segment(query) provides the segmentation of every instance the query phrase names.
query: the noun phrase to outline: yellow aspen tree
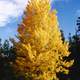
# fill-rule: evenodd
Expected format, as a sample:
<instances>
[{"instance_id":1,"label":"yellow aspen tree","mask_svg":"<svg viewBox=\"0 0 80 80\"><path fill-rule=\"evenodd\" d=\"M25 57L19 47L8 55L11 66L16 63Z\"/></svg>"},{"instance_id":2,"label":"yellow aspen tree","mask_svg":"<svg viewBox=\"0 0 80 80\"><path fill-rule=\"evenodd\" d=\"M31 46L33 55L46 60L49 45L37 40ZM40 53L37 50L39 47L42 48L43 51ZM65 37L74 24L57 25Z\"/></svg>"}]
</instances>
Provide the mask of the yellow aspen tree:
<instances>
[{"instance_id":1,"label":"yellow aspen tree","mask_svg":"<svg viewBox=\"0 0 80 80\"><path fill-rule=\"evenodd\" d=\"M60 31L58 27L59 25L57 20L56 11L56 10L51 11L50 4L50 0L30 0L28 3L27 7L26 7L22 22L21 23L18 29L19 34L18 36L19 42L15 42L14 44L15 46L17 55L16 60L14 65L17 71L17 72L21 72L26 76L30 75L31 77L31 79L29 80L58 80L56 73L61 72L63 72L68 73L68 69L64 68L67 67L67 68L70 67L72 65L73 61L68 62L62 58L64 57L68 57L70 53L68 50L68 46L67 42L65 42L63 43L61 39L61 35Z\"/></svg>"}]
</instances>

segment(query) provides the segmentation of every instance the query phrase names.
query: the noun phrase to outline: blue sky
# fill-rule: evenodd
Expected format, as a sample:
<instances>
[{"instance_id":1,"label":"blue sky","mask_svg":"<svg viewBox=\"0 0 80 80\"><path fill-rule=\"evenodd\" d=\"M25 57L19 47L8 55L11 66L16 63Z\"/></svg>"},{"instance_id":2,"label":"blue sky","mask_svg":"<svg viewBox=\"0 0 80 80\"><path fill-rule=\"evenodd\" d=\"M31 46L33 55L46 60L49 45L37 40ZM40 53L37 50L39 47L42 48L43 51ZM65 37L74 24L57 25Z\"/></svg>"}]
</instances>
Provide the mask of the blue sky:
<instances>
[{"instance_id":1,"label":"blue sky","mask_svg":"<svg viewBox=\"0 0 80 80\"><path fill-rule=\"evenodd\" d=\"M20 23L23 12L25 8L26 3L27 5L27 0L0 0L0 38L4 39L3 40L7 39L11 37L15 37L15 36L17 33L18 24ZM57 13L59 24L61 29L63 29L66 39L68 36L68 34L69 32L73 34L75 33L75 29L76 25L75 26L76 22L75 24L78 15L80 14L80 0L52 0L51 7L52 5L52 8L57 10L59 12Z\"/></svg>"},{"instance_id":2,"label":"blue sky","mask_svg":"<svg viewBox=\"0 0 80 80\"><path fill-rule=\"evenodd\" d=\"M76 20L77 18L80 14L80 0L56 0L55 3L52 3L52 8L56 8L58 12L57 14L60 26L61 30L62 28L64 32L66 38L68 38L68 33L70 33L74 34L75 32L76 24Z\"/></svg>"}]
</instances>

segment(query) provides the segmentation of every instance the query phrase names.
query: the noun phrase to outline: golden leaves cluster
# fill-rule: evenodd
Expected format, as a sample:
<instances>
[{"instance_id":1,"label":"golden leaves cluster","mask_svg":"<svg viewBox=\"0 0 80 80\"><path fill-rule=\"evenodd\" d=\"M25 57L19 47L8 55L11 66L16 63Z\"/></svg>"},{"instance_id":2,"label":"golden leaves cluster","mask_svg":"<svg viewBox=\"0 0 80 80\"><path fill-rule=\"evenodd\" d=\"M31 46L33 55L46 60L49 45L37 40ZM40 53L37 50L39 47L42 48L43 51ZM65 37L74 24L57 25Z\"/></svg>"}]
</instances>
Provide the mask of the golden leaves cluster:
<instances>
[{"instance_id":1,"label":"golden leaves cluster","mask_svg":"<svg viewBox=\"0 0 80 80\"><path fill-rule=\"evenodd\" d=\"M63 60L63 57L67 56L68 57L70 53L69 54L68 47L68 46L66 42L63 43L61 39L61 36L59 28L58 29L59 25L57 19L56 13L55 9L54 11L50 11L50 5L49 0L31 0L28 5L25 11L25 14L22 22L18 29L19 35L19 42L15 43L16 45L17 58L16 61L15 65L16 69L20 70L21 71L26 75L27 74L31 74L32 78L32 80L58 80L56 73L62 71L60 72L65 71L67 73L68 71L62 66L68 67L72 65L73 61L68 62Z\"/></svg>"}]
</instances>

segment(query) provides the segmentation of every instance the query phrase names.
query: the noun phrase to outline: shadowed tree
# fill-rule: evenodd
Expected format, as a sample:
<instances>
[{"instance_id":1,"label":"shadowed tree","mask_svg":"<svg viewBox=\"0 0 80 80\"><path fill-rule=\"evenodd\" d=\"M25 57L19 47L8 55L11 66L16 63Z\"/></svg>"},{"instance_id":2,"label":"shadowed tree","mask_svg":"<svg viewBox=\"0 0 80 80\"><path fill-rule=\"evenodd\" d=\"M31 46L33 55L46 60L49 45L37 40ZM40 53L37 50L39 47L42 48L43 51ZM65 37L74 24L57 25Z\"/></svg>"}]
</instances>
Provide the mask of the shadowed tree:
<instances>
[{"instance_id":1,"label":"shadowed tree","mask_svg":"<svg viewBox=\"0 0 80 80\"><path fill-rule=\"evenodd\" d=\"M13 64L13 61L10 56L12 53L13 55L12 51L13 50L15 50L11 48L10 49L10 45L8 40L5 40L3 44L1 44L1 39L0 41L0 80L15 80L16 79L15 76L13 68L11 64L12 62ZM14 51L14 52L15 52L16 51ZM13 56L13 57L14 57L15 56ZM15 60L15 59L14 58L14 60ZM11 49L12 49L12 50L11 50Z\"/></svg>"},{"instance_id":2,"label":"shadowed tree","mask_svg":"<svg viewBox=\"0 0 80 80\"><path fill-rule=\"evenodd\" d=\"M75 34L76 35L70 36L69 40L70 50L71 53L70 58L73 59L74 59L74 63L70 70L70 80L80 80L80 17L78 17L77 22L77 28Z\"/></svg>"},{"instance_id":3,"label":"shadowed tree","mask_svg":"<svg viewBox=\"0 0 80 80\"><path fill-rule=\"evenodd\" d=\"M5 40L3 46L3 54L7 56L8 58L10 49L9 41L7 40Z\"/></svg>"},{"instance_id":4,"label":"shadowed tree","mask_svg":"<svg viewBox=\"0 0 80 80\"><path fill-rule=\"evenodd\" d=\"M60 30L61 34L62 41L65 42L65 39L63 30Z\"/></svg>"}]
</instances>

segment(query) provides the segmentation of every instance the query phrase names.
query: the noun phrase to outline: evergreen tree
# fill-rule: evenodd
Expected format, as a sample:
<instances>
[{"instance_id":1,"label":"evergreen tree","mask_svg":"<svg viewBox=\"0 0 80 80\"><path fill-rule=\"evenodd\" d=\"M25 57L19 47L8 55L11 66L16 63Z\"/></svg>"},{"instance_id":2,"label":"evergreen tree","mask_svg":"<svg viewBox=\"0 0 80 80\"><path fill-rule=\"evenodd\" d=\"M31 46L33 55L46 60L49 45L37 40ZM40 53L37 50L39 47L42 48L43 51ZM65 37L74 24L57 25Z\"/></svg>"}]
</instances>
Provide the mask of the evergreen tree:
<instances>
[{"instance_id":1,"label":"evergreen tree","mask_svg":"<svg viewBox=\"0 0 80 80\"><path fill-rule=\"evenodd\" d=\"M11 52L15 49L11 48L10 49L10 45L8 40L5 40L3 44L1 42L1 38L0 41L0 80L15 80L16 78L15 77L14 70L11 63L13 63L13 60L11 58L13 57L14 58L14 56L10 57L11 54L12 56L13 52ZM14 50L14 52L15 52L15 51ZM16 59L14 59L14 60L15 60Z\"/></svg>"},{"instance_id":2,"label":"evergreen tree","mask_svg":"<svg viewBox=\"0 0 80 80\"><path fill-rule=\"evenodd\" d=\"M65 42L65 39L63 30L60 30L62 39L63 42Z\"/></svg>"},{"instance_id":3,"label":"evergreen tree","mask_svg":"<svg viewBox=\"0 0 80 80\"><path fill-rule=\"evenodd\" d=\"M7 40L5 40L3 46L3 54L8 57L9 55L9 50L10 52L9 48L10 50L9 41Z\"/></svg>"},{"instance_id":4,"label":"evergreen tree","mask_svg":"<svg viewBox=\"0 0 80 80\"><path fill-rule=\"evenodd\" d=\"M0 40L0 55L1 57L2 49L1 38Z\"/></svg>"},{"instance_id":5,"label":"evergreen tree","mask_svg":"<svg viewBox=\"0 0 80 80\"><path fill-rule=\"evenodd\" d=\"M58 23L57 19L56 12L55 10L51 11L50 8L50 1L48 0L31 0L28 4L27 9L26 7L25 14L23 20L18 29L19 34L18 36L19 42L14 42L14 47L15 45L17 55L16 60L14 66L16 68L17 72L22 74L23 75L27 78L26 80L58 80L56 73L61 72L65 72L67 75L68 71L68 67L70 67L72 65L73 61L68 62L62 58L66 57L64 56L68 57L70 53L69 53L68 49L68 45L67 42L62 43L64 42L61 40L61 36L60 31L58 27L59 26Z\"/></svg>"},{"instance_id":6,"label":"evergreen tree","mask_svg":"<svg viewBox=\"0 0 80 80\"><path fill-rule=\"evenodd\" d=\"M14 62L16 58L16 54L15 51L16 53L14 46L14 45L10 47L9 54L9 58L11 62Z\"/></svg>"},{"instance_id":7,"label":"evergreen tree","mask_svg":"<svg viewBox=\"0 0 80 80\"><path fill-rule=\"evenodd\" d=\"M74 63L70 70L70 79L73 80L80 80L80 17L76 20L78 21L77 24L78 28L76 30L75 35L71 36L70 35L69 42L70 48L69 49L71 53L70 58L73 59L74 59Z\"/></svg>"}]
</instances>

